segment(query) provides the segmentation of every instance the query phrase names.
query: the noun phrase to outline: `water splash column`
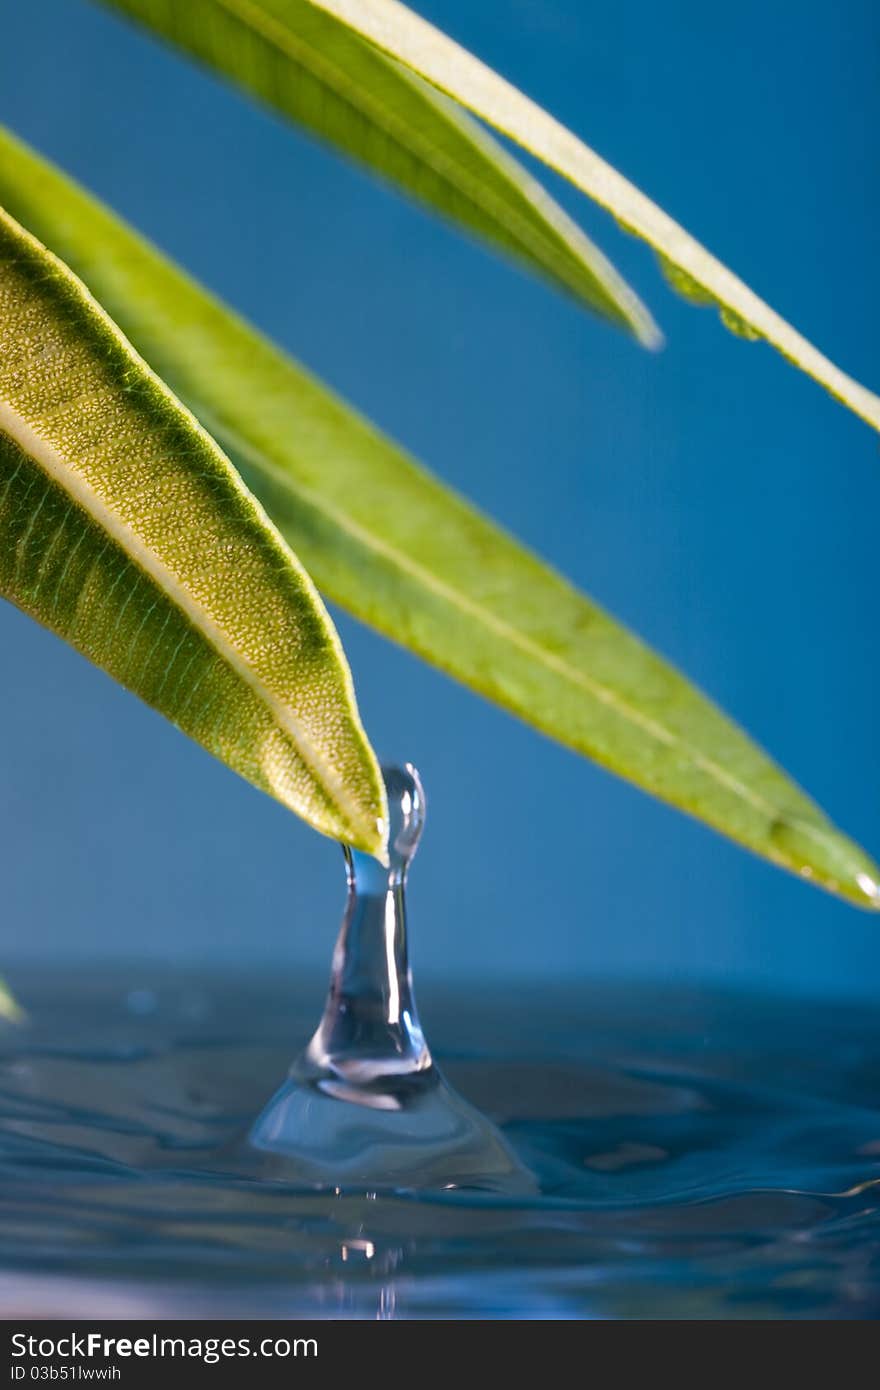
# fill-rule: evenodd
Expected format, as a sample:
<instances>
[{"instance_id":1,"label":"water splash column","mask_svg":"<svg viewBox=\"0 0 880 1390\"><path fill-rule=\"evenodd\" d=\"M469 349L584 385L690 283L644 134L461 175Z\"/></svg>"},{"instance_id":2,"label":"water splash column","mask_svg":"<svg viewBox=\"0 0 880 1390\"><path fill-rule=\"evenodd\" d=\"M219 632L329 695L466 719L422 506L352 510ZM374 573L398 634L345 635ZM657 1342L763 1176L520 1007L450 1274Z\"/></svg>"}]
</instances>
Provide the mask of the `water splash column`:
<instances>
[{"instance_id":1,"label":"water splash column","mask_svg":"<svg viewBox=\"0 0 880 1390\"><path fill-rule=\"evenodd\" d=\"M448 1085L432 1058L418 1017L408 956L405 881L425 823L425 795L417 772L410 764L383 769L389 804L389 866L346 848L348 899L333 957L330 985L323 1016L308 1046L293 1063L287 1081L269 1103L249 1133L249 1145L271 1160L272 1175L313 1187L351 1190L464 1188L515 1193L532 1191L533 1183L496 1128Z\"/></svg>"},{"instance_id":2,"label":"water splash column","mask_svg":"<svg viewBox=\"0 0 880 1390\"><path fill-rule=\"evenodd\" d=\"M384 769L390 819L387 869L372 857L345 847L348 885L347 906L334 953L330 987L323 1017L305 1055L323 1092L340 1096L356 1104L399 1109L403 1097L395 1095L410 1077L420 1083L433 1064L417 1014L408 957L405 890L407 872L418 845L425 817L425 797L418 775L409 764L403 769Z\"/></svg>"}]
</instances>

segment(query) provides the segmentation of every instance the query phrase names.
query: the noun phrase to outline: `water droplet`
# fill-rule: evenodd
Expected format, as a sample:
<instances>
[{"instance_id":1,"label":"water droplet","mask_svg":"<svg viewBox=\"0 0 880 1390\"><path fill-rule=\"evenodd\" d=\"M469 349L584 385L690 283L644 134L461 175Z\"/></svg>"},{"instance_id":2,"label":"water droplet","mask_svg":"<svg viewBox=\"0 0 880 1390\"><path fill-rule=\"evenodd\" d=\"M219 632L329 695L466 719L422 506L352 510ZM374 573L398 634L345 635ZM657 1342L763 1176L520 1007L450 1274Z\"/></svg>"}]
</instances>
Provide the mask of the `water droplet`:
<instances>
[{"instance_id":1,"label":"water droplet","mask_svg":"<svg viewBox=\"0 0 880 1390\"><path fill-rule=\"evenodd\" d=\"M722 321L729 331L742 338L751 341L759 341L763 335L748 322L733 310L719 302L714 294L708 290L685 270L660 253L657 253L661 270L668 284L679 294L691 303L702 306L717 305Z\"/></svg>"},{"instance_id":2,"label":"water droplet","mask_svg":"<svg viewBox=\"0 0 880 1390\"><path fill-rule=\"evenodd\" d=\"M249 1134L250 1146L273 1158L273 1174L328 1189L470 1189L523 1193L535 1187L494 1125L452 1090L434 1062L418 1017L409 962L405 891L407 875L419 843L425 819L425 795L417 772L410 764L383 769L389 804L389 850L387 867L370 856L345 848L349 897L333 957L330 986L322 1019L308 1046L292 1065L289 1078L263 1111Z\"/></svg>"},{"instance_id":3,"label":"water droplet","mask_svg":"<svg viewBox=\"0 0 880 1390\"><path fill-rule=\"evenodd\" d=\"M701 305L709 305L715 302L714 296L687 272L660 253L657 253L660 267L663 274L670 286L683 297L693 303Z\"/></svg>"},{"instance_id":4,"label":"water droplet","mask_svg":"<svg viewBox=\"0 0 880 1390\"><path fill-rule=\"evenodd\" d=\"M733 334L749 341L757 341L763 336L738 314L726 307L721 307L720 314L723 323Z\"/></svg>"}]
</instances>

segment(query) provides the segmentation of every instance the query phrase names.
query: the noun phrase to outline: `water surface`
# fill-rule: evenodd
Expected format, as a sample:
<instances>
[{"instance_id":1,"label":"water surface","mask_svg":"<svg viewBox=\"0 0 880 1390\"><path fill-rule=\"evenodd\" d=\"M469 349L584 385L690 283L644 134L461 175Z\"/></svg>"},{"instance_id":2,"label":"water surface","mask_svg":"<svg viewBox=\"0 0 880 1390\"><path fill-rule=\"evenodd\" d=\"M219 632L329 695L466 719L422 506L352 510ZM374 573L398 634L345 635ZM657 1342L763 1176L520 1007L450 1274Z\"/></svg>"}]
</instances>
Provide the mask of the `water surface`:
<instances>
[{"instance_id":1,"label":"water surface","mask_svg":"<svg viewBox=\"0 0 880 1390\"><path fill-rule=\"evenodd\" d=\"M436 1058L459 1093L493 1120L536 1184L531 1195L311 1189L241 1167L224 1172L223 1156L248 1128L313 1030L325 991L322 979L291 985L283 978L131 970L16 974L11 981L30 1014L26 1028L5 1027L0 1042L0 1301L4 1315L482 1317L873 1317L880 1309L880 1031L870 1008L657 987L517 985L491 992L421 985L421 1006Z\"/></svg>"}]
</instances>

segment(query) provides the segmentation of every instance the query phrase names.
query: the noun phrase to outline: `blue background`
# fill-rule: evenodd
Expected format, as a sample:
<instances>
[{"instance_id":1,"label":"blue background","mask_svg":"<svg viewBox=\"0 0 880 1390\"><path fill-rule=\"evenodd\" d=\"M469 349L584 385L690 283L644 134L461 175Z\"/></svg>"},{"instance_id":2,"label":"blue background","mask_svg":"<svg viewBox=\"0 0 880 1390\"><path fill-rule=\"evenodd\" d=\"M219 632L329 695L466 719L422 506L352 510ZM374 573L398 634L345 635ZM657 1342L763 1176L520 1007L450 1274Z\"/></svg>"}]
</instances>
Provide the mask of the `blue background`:
<instances>
[{"instance_id":1,"label":"blue background","mask_svg":"<svg viewBox=\"0 0 880 1390\"><path fill-rule=\"evenodd\" d=\"M562 184L549 182L650 302L669 337L665 353L654 357L407 203L112 16L78 0L5 1L0 59L0 117L90 187L396 437L673 659L744 724L857 839L880 852L877 615L880 466L876 436L765 347L744 344L666 290L650 253ZM340 615L366 723L382 756L416 760L428 786L431 820L410 893L418 977L633 973L746 980L785 990L874 992L880 985L880 923L785 876L559 748ZM707 6L704 0L620 0L611 7L560 0L419 0L422 11L543 102L687 226L845 369L877 388L879 8L868 0L741 0L737 6ZM340 852L231 774L46 632L4 604L0 613L2 960L129 957L325 966L342 899Z\"/></svg>"}]
</instances>

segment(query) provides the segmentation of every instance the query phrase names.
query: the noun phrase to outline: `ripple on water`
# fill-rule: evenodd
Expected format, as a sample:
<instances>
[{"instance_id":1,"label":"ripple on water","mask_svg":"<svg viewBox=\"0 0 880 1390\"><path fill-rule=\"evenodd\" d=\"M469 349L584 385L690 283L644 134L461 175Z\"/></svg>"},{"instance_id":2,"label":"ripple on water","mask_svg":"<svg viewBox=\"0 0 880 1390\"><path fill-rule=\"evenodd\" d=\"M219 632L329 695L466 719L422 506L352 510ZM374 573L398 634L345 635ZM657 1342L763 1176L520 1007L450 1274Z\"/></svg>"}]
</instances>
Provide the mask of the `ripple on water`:
<instances>
[{"instance_id":1,"label":"ripple on water","mask_svg":"<svg viewBox=\"0 0 880 1390\"><path fill-rule=\"evenodd\" d=\"M493 1120L537 1185L530 1195L309 1190L224 1157L283 1077L294 1051L309 1037L323 989L317 981L292 1001L287 984L236 975L189 979L133 970L79 978L66 971L12 980L31 1017L26 1028L6 1028L0 1041L0 1126L2 1145L0 1302L7 1317L21 1312L269 1316L703 1316L872 1317L880 1310L880 1107L876 1104L880 1035L870 1009L616 985L578 990L529 987L528 1010L516 988L490 995L422 989L434 1050L456 1090Z\"/></svg>"}]
</instances>

